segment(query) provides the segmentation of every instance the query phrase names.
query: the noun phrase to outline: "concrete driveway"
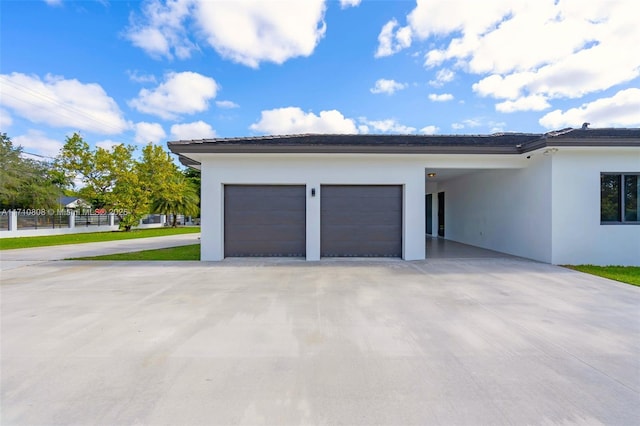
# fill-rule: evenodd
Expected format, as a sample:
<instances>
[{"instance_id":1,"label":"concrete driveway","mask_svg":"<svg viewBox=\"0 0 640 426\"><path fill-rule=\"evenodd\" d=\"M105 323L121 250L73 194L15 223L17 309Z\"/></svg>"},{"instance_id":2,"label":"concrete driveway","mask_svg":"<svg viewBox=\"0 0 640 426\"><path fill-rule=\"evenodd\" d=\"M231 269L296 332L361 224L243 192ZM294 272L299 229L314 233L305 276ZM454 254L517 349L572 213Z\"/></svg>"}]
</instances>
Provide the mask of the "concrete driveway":
<instances>
[{"instance_id":1,"label":"concrete driveway","mask_svg":"<svg viewBox=\"0 0 640 426\"><path fill-rule=\"evenodd\" d=\"M328 261L232 260L218 264L191 262L49 262L3 271L1 290L1 424L5 425L163 425L292 424L365 425L591 424L640 425L640 289L557 267L518 259L435 260L416 262L389 260Z\"/></svg>"}]
</instances>

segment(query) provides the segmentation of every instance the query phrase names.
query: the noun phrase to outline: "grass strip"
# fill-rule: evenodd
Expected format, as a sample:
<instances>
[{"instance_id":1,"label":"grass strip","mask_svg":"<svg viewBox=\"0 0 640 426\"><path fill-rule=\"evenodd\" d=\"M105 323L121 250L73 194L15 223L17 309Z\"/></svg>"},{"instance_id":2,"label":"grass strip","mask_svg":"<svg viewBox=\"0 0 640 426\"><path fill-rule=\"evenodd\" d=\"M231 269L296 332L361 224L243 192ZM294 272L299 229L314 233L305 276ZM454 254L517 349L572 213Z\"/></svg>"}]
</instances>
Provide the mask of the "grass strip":
<instances>
[{"instance_id":1,"label":"grass strip","mask_svg":"<svg viewBox=\"0 0 640 426\"><path fill-rule=\"evenodd\" d=\"M637 286L640 286L640 267L634 266L606 266L584 265L563 265L566 267L578 271L606 278Z\"/></svg>"},{"instance_id":2,"label":"grass strip","mask_svg":"<svg viewBox=\"0 0 640 426\"><path fill-rule=\"evenodd\" d=\"M175 247L140 251L99 256L85 257L66 259L67 260L92 260L109 261L113 260L118 261L185 261L200 260L200 244Z\"/></svg>"},{"instance_id":3,"label":"grass strip","mask_svg":"<svg viewBox=\"0 0 640 426\"><path fill-rule=\"evenodd\" d=\"M128 232L122 231L69 234L44 236L5 238L0 239L0 250L53 246L58 245L76 244L134 239L165 236L194 233L200 233L200 227L180 227L176 228L159 228L132 230Z\"/></svg>"}]
</instances>

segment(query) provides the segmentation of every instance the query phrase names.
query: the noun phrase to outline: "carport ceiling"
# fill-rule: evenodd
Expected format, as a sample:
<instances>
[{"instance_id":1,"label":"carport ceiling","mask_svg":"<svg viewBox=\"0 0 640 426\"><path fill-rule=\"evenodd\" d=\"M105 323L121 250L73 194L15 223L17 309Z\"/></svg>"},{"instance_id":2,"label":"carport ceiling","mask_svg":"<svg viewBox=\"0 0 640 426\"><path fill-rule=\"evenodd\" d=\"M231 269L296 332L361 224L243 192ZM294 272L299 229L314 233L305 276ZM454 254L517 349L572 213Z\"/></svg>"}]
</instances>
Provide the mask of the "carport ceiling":
<instances>
[{"instance_id":1,"label":"carport ceiling","mask_svg":"<svg viewBox=\"0 0 640 426\"><path fill-rule=\"evenodd\" d=\"M484 169L462 168L442 168L434 169L427 168L425 171L425 182L440 182L444 181L464 175L482 170ZM432 177L427 176L430 173L435 173L436 175Z\"/></svg>"}]
</instances>

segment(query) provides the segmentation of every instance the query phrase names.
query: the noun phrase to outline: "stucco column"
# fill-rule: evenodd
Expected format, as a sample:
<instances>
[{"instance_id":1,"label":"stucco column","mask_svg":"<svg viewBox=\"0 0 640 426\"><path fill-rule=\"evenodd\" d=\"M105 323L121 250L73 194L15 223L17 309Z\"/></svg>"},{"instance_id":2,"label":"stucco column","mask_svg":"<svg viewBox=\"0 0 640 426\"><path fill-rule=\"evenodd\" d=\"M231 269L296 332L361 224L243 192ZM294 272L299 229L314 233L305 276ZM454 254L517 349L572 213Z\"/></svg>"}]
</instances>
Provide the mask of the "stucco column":
<instances>
[{"instance_id":1,"label":"stucco column","mask_svg":"<svg viewBox=\"0 0 640 426\"><path fill-rule=\"evenodd\" d=\"M202 214L201 221L201 261L220 261L224 259L224 225L223 221L224 213L224 196L223 185L217 178L213 171L203 162L201 169L201 210Z\"/></svg>"},{"instance_id":2,"label":"stucco column","mask_svg":"<svg viewBox=\"0 0 640 426\"><path fill-rule=\"evenodd\" d=\"M320 199L320 184L316 182L306 184L306 261L316 261L320 260L320 214L321 210Z\"/></svg>"},{"instance_id":3,"label":"stucco column","mask_svg":"<svg viewBox=\"0 0 640 426\"><path fill-rule=\"evenodd\" d=\"M69 229L74 229L75 227L75 216L76 214L74 210L70 210L72 211L68 211L68 225Z\"/></svg>"},{"instance_id":4,"label":"stucco column","mask_svg":"<svg viewBox=\"0 0 640 426\"><path fill-rule=\"evenodd\" d=\"M411 172L411 178L407 180L404 186L403 209L403 260L421 260L425 259L425 234L426 230L425 223L425 217L426 213L425 204L425 192L424 169L416 167L416 170Z\"/></svg>"},{"instance_id":5,"label":"stucco column","mask_svg":"<svg viewBox=\"0 0 640 426\"><path fill-rule=\"evenodd\" d=\"M17 218L17 211L15 210L10 210L9 213L8 221L9 227L8 231L17 231L18 227Z\"/></svg>"}]
</instances>

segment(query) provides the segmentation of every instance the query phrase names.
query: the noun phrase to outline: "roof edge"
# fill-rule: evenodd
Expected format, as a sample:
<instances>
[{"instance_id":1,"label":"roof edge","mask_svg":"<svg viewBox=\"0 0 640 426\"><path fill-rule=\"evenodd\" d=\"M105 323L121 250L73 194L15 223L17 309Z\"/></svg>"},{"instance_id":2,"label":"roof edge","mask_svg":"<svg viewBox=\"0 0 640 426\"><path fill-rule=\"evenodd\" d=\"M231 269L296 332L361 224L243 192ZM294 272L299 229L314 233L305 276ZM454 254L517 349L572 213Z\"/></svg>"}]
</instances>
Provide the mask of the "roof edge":
<instances>
[{"instance_id":1,"label":"roof edge","mask_svg":"<svg viewBox=\"0 0 640 426\"><path fill-rule=\"evenodd\" d=\"M547 147L640 147L640 129L578 129L566 128L542 134L532 133L497 133L489 135L368 135L322 134L274 135L238 138L222 138L169 141L167 145L171 152L179 155L201 153L311 153L390 154L521 154Z\"/></svg>"}]
</instances>

